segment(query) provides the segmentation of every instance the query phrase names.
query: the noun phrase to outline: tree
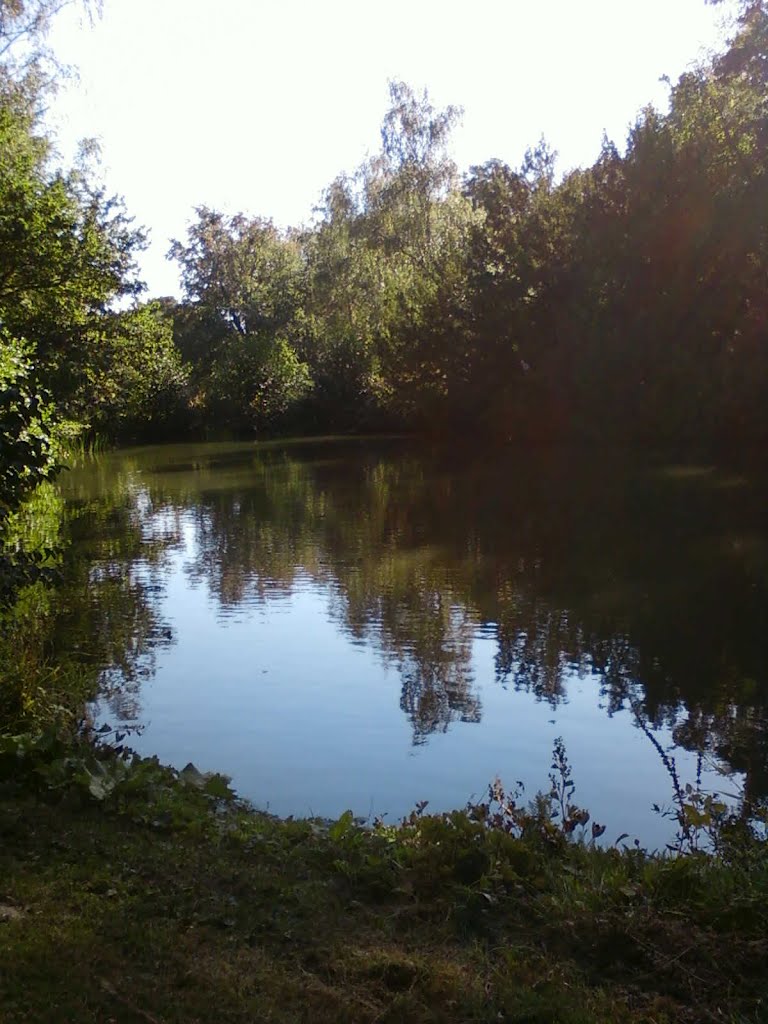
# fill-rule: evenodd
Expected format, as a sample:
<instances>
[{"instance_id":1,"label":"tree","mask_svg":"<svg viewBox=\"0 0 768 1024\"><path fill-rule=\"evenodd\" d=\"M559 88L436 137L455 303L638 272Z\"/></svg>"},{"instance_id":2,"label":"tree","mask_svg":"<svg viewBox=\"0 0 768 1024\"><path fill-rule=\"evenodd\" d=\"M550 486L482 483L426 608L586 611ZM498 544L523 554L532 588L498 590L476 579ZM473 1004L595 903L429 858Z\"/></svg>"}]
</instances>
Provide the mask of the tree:
<instances>
[{"instance_id":1,"label":"tree","mask_svg":"<svg viewBox=\"0 0 768 1024\"><path fill-rule=\"evenodd\" d=\"M354 176L340 176L327 191L319 225L307 246L312 308L320 352L324 353L323 379L336 381L328 390L331 394L354 394L398 423L422 420L434 393L441 402L444 389L442 370L435 371L430 350L446 309L450 320L456 291L460 291L463 279L462 257L472 217L471 205L458 193L456 168L448 153L449 134L459 115L458 109L435 110L426 93L419 95L403 82L391 82L390 107L382 122L380 151L360 166Z\"/></svg>"},{"instance_id":2,"label":"tree","mask_svg":"<svg viewBox=\"0 0 768 1024\"><path fill-rule=\"evenodd\" d=\"M11 78L25 77L33 68L39 73L43 64L58 66L49 51L44 48L43 41L55 16L63 9L77 3L81 5L88 16L92 17L101 12L101 0L0 0L0 73ZM19 53L23 53L23 59L16 59Z\"/></svg>"},{"instance_id":3,"label":"tree","mask_svg":"<svg viewBox=\"0 0 768 1024\"><path fill-rule=\"evenodd\" d=\"M366 211L380 240L390 251L404 254L424 271L428 273L434 238L435 218L441 200L447 199L457 184L457 168L448 153L449 135L462 114L459 108L450 106L441 111L435 110L425 90L419 97L405 82L393 81L389 84L390 104L381 127L381 152L368 164L364 178Z\"/></svg>"},{"instance_id":4,"label":"tree","mask_svg":"<svg viewBox=\"0 0 768 1024\"><path fill-rule=\"evenodd\" d=\"M303 265L299 242L293 235L281 233L271 221L239 215L229 218L205 207L199 207L196 222L189 227L187 244L175 240L168 255L180 263L186 298L185 306L178 311L178 332L196 349L205 369L199 376L200 400L220 424L240 431L270 427L309 392L311 381L309 370L297 353L297 336L302 329Z\"/></svg>"},{"instance_id":5,"label":"tree","mask_svg":"<svg viewBox=\"0 0 768 1024\"><path fill-rule=\"evenodd\" d=\"M136 295L142 287L134 277L136 252L144 241L143 233L133 227L119 200L108 196L95 180L89 152L84 152L80 163L67 173L52 165L50 142L40 133L38 108L41 95L39 83L28 77L25 81L0 83L0 325L12 336L27 339L34 348L35 367L40 383L53 393L62 412L76 403L82 375L91 355L95 327L110 303L118 298Z\"/></svg>"},{"instance_id":6,"label":"tree","mask_svg":"<svg viewBox=\"0 0 768 1024\"><path fill-rule=\"evenodd\" d=\"M186 299L201 309L217 314L227 327L243 337L262 331L284 329L290 322L297 308L301 290L301 265L300 250L296 239L281 233L270 220L259 218L250 219L241 214L229 218L206 207L197 207L197 221L189 227L187 245L174 240L168 255L180 264Z\"/></svg>"},{"instance_id":7,"label":"tree","mask_svg":"<svg viewBox=\"0 0 768 1024\"><path fill-rule=\"evenodd\" d=\"M241 339L227 338L221 347L205 385L204 399L214 424L240 432L251 432L274 428L311 392L312 382L308 366L301 361L287 339L280 336L270 337L256 334Z\"/></svg>"},{"instance_id":8,"label":"tree","mask_svg":"<svg viewBox=\"0 0 768 1024\"><path fill-rule=\"evenodd\" d=\"M188 372L182 365L179 351L174 344L172 318L156 301L122 311L105 313L99 322L98 335L93 337L92 356L86 368L81 393L85 405L81 414L88 417L93 428L110 436L135 439L155 439L182 423L187 402Z\"/></svg>"}]
</instances>

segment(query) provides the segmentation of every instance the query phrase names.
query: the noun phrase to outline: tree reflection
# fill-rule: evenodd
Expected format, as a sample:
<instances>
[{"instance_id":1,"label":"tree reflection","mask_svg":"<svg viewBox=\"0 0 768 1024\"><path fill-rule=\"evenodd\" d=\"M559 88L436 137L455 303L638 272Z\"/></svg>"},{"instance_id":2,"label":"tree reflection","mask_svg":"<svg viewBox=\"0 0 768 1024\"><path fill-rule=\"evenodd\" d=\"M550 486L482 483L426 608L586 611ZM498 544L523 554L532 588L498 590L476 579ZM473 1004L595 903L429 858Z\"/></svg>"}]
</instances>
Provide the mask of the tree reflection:
<instances>
[{"instance_id":1,"label":"tree reflection","mask_svg":"<svg viewBox=\"0 0 768 1024\"><path fill-rule=\"evenodd\" d=\"M765 639L768 551L763 523L765 474L725 472L704 464L696 473L659 459L632 466L619 454L599 459L549 451L465 456L455 451L340 442L288 447L191 446L140 453L145 505L157 519L162 509L167 529L150 563L158 567L183 528L194 532L193 554L185 568L193 585L206 587L222 614L293 592L299 581L311 580L329 594L330 615L349 638L370 646L401 675L401 707L411 723L416 744L455 721L479 722L482 710L473 673L473 649L479 631L494 642L497 683L525 690L554 705L566 699L572 678L595 677L609 715L631 704L653 725L670 724L679 743L693 750L710 750L747 775L750 788L768 792L766 732L768 685ZM89 528L109 551L98 556L113 567L130 565L110 601L136 605L120 626L105 612L99 646L118 665L122 654L134 668L121 674L140 681L143 654L166 635L153 618L152 571L137 573L137 538L147 527L134 520L138 492L123 487L123 504L113 497L95 510L103 518ZM106 593L111 593L107 579L91 581Z\"/></svg>"},{"instance_id":2,"label":"tree reflection","mask_svg":"<svg viewBox=\"0 0 768 1024\"><path fill-rule=\"evenodd\" d=\"M63 610L56 622L52 643L55 659L79 662L81 670L98 676L99 694L111 714L123 724L137 723L140 718L141 685L154 674L157 652L173 643L173 629L159 617L160 598L164 594L167 556L180 540L180 518L176 509L155 500L141 483L131 463L126 459L115 473L111 462L94 463L86 479L76 473L68 489L68 527L76 556L67 558L62 591Z\"/></svg>"}]
</instances>

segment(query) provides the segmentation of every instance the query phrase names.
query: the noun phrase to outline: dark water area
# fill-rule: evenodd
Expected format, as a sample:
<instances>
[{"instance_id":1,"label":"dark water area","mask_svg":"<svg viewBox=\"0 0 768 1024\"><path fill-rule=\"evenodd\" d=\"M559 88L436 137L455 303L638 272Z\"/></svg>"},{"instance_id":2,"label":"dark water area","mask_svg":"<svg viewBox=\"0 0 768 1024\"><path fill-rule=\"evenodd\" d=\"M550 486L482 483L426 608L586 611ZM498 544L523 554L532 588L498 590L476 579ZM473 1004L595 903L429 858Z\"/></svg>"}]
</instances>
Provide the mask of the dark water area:
<instances>
[{"instance_id":1,"label":"dark water area","mask_svg":"<svg viewBox=\"0 0 768 1024\"><path fill-rule=\"evenodd\" d=\"M524 783L528 796L546 786L554 740L562 735L573 768L577 801L608 827L606 840L626 831L651 847L664 844L674 827L651 808L671 801L671 783L657 746L671 752L683 782L697 780L718 793L768 795L768 474L746 464L633 453L492 450L477 453L400 441L378 442L343 439L279 444L193 444L114 452L67 474L61 486L73 516L73 559L83 570L82 607L72 606L66 632L103 664L99 719L141 728L131 745L173 763L228 773L241 794L279 814L337 816L348 807L360 816L406 814L419 799L443 810L483 796L491 779Z\"/></svg>"}]
</instances>

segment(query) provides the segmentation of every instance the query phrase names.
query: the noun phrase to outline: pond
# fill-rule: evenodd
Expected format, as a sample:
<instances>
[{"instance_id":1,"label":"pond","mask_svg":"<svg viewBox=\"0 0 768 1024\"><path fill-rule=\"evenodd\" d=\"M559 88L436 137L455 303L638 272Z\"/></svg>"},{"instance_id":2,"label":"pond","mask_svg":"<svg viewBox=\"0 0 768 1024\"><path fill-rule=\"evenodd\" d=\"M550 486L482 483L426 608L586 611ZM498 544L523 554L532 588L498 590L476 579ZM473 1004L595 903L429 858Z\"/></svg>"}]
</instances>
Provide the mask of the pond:
<instances>
[{"instance_id":1,"label":"pond","mask_svg":"<svg viewBox=\"0 0 768 1024\"><path fill-rule=\"evenodd\" d=\"M227 773L242 796L280 815L336 817L346 809L396 820L423 799L436 811L481 798L497 775L509 789L522 784L528 797L547 785L554 741L562 736L576 783L576 800L607 826L606 840L625 832L656 848L675 830L652 806L670 804L673 786L659 749L671 754L682 782L697 780L716 792L768 793L768 534L765 475L708 461L562 451L467 450L396 440L324 439L277 444L223 443L136 448L108 454L67 473L60 484L72 515L72 558L85 582L69 613L66 635L100 662L102 689L95 716L114 725L139 727L130 744L164 761Z\"/></svg>"}]
</instances>

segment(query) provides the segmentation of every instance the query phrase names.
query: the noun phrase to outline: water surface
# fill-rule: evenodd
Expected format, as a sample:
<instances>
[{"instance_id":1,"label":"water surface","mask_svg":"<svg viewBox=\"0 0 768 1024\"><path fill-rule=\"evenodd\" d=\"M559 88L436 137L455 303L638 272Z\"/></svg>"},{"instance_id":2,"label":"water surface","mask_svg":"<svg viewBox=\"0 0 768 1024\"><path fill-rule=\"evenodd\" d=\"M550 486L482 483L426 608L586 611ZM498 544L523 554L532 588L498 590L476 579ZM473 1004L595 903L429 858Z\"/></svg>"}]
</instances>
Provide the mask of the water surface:
<instances>
[{"instance_id":1,"label":"water surface","mask_svg":"<svg viewBox=\"0 0 768 1024\"><path fill-rule=\"evenodd\" d=\"M529 796L546 785L554 739L562 735L573 767L578 801L609 826L607 838L625 831L654 847L668 839L672 827L651 808L670 799L670 781L651 737L673 752L681 777L724 792L745 786L754 797L768 792L766 718L768 693L765 480L761 473L699 460L550 451L472 453L398 442L335 440L274 445L224 444L170 446L119 451L68 474L62 485L74 518L75 557L88 567L88 590L72 616L104 665L100 716L113 723L143 726L133 745L166 761L229 773L241 795L280 814L336 816L341 813L403 815L420 799L441 810L483 795L490 779L524 783Z\"/></svg>"}]
</instances>

